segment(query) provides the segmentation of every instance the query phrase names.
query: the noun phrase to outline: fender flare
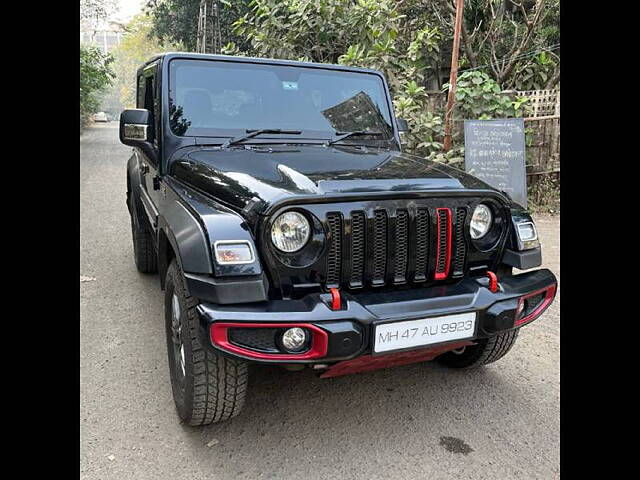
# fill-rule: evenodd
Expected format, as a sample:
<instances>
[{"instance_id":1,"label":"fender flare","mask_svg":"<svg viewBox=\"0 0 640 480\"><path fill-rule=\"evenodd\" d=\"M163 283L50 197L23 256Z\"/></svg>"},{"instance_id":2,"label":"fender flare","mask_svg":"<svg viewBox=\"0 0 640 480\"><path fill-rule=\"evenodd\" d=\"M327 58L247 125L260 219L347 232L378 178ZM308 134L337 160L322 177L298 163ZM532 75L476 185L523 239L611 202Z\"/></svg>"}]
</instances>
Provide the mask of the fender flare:
<instances>
[{"instance_id":1,"label":"fender flare","mask_svg":"<svg viewBox=\"0 0 640 480\"><path fill-rule=\"evenodd\" d=\"M127 163L127 187L126 198L127 208L131 216L135 215L131 208L135 207L135 214L138 221L146 218L140 198L139 189L141 188L142 180L139 169L139 162L137 157L138 153L134 150Z\"/></svg>"},{"instance_id":2,"label":"fender flare","mask_svg":"<svg viewBox=\"0 0 640 480\"><path fill-rule=\"evenodd\" d=\"M173 180L167 179L167 197L162 209L162 225L166 224L171 231L183 263L183 273L212 274L217 277L249 276L262 275L263 271L255 241L247 223L241 215L226 207ZM246 242L254 252L254 259L252 263L232 265L220 265L213 259L213 248L217 241L233 241Z\"/></svg>"}]
</instances>

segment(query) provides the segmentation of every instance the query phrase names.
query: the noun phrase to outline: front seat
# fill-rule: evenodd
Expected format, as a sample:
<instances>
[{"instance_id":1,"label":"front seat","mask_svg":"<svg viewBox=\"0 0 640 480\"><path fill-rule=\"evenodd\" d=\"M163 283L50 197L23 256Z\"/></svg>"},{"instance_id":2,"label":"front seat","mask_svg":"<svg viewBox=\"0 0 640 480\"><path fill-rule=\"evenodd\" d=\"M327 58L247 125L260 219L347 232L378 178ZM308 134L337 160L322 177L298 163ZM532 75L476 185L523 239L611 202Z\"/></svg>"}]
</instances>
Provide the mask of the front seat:
<instances>
[{"instance_id":1,"label":"front seat","mask_svg":"<svg viewBox=\"0 0 640 480\"><path fill-rule=\"evenodd\" d=\"M207 92L200 90L190 90L185 94L183 108L183 116L186 120L191 121L191 127L203 127L210 126L212 122L212 115L213 115L211 99Z\"/></svg>"}]
</instances>

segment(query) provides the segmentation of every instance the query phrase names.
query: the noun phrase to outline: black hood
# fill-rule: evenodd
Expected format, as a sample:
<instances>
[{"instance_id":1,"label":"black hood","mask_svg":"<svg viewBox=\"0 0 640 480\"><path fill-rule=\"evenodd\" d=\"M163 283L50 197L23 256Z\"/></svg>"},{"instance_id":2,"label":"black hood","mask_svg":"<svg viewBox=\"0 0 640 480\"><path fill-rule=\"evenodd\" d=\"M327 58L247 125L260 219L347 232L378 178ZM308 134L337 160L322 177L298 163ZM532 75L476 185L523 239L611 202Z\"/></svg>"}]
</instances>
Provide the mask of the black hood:
<instances>
[{"instance_id":1,"label":"black hood","mask_svg":"<svg viewBox=\"0 0 640 480\"><path fill-rule=\"evenodd\" d=\"M401 152L343 146L298 145L294 146L277 146L243 149L225 149L202 147L183 154L172 166L173 176L210 194L235 209L242 210L248 206L257 213L278 202L296 196L321 196L359 193L404 192L422 192L432 190L443 190L494 189L478 179L458 169Z\"/></svg>"}]
</instances>

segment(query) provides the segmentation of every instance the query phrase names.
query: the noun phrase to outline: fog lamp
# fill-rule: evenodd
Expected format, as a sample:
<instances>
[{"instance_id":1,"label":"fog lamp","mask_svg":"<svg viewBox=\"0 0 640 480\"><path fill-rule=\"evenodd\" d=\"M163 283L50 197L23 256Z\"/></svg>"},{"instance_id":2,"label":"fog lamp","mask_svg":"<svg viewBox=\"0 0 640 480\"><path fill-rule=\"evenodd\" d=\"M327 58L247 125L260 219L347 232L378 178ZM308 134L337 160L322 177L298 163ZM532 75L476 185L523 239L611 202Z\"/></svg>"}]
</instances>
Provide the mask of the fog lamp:
<instances>
[{"instance_id":1,"label":"fog lamp","mask_svg":"<svg viewBox=\"0 0 640 480\"><path fill-rule=\"evenodd\" d=\"M299 351L305 346L307 339L307 334L305 330L299 327L295 327L286 330L282 335L281 340L282 344L286 350L292 352Z\"/></svg>"}]
</instances>

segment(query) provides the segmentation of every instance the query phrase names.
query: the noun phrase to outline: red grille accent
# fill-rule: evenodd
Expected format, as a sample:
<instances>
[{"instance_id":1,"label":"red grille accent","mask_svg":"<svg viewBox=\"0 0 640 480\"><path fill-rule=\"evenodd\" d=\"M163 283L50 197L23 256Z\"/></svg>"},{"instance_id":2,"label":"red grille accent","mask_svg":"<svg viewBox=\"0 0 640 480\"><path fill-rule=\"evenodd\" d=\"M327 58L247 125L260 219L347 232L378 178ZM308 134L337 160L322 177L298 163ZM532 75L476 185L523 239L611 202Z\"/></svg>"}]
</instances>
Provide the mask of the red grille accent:
<instances>
[{"instance_id":1,"label":"red grille accent","mask_svg":"<svg viewBox=\"0 0 640 480\"><path fill-rule=\"evenodd\" d=\"M449 274L451 260L452 240L452 216L450 208L436 208L437 226L437 244L436 261L435 280L442 280L447 278Z\"/></svg>"}]
</instances>

